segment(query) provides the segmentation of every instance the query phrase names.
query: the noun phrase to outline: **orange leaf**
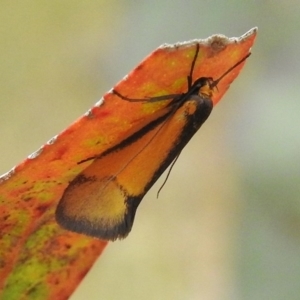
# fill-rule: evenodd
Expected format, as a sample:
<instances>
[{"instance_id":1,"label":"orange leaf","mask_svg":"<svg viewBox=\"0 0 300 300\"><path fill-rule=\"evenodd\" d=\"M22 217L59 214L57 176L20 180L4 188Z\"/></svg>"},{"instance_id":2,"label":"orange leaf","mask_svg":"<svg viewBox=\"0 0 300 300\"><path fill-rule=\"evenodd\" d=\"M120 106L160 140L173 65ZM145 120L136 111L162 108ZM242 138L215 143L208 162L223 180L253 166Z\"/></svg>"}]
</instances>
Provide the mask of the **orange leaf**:
<instances>
[{"instance_id":1,"label":"orange leaf","mask_svg":"<svg viewBox=\"0 0 300 300\"><path fill-rule=\"evenodd\" d=\"M155 115L169 103L165 101L145 103L125 101L115 94L109 92L81 118L56 137L51 140L0 179L0 217L1 221L0 260L0 286L2 298L18 299L35 297L39 299L67 299L103 250L107 242L95 239L64 230L55 223L54 213L58 202L70 182L93 161L77 164L82 160L99 155L131 134L133 129L142 124L144 119ZM160 96L170 94L180 94L187 91L187 78L195 52L195 45L199 43L200 47L193 75L194 80L201 77L217 78L246 55L253 44L257 29L253 29L240 38L229 39L223 36L213 36L205 40L197 40L181 44L162 46L155 51L125 78L113 88L129 98L143 98ZM212 98L214 105L218 102L242 68L242 63L218 83L218 91Z\"/></svg>"}]
</instances>

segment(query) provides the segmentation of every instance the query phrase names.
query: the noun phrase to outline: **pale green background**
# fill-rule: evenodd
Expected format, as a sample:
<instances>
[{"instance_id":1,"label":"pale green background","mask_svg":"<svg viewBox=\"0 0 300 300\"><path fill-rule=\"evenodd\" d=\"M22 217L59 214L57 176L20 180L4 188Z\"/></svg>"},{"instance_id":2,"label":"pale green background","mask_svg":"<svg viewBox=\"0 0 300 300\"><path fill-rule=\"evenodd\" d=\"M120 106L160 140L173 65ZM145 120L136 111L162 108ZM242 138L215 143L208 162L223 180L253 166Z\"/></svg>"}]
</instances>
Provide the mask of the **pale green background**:
<instances>
[{"instance_id":1,"label":"pale green background","mask_svg":"<svg viewBox=\"0 0 300 300\"><path fill-rule=\"evenodd\" d=\"M259 27L258 38L245 68L205 125L184 150L159 198L156 193L162 181L153 187L140 206L132 232L126 240L110 244L102 256L70 299L206 299L210 300L300 299L300 136L300 95L299 91L300 57L300 1L199 1L160 0L152 1L53 1L25 0L21 1L0 1L0 119L1 173L8 170L80 116L119 80L147 55L161 44L206 37L216 32L236 37L255 26Z\"/></svg>"}]
</instances>

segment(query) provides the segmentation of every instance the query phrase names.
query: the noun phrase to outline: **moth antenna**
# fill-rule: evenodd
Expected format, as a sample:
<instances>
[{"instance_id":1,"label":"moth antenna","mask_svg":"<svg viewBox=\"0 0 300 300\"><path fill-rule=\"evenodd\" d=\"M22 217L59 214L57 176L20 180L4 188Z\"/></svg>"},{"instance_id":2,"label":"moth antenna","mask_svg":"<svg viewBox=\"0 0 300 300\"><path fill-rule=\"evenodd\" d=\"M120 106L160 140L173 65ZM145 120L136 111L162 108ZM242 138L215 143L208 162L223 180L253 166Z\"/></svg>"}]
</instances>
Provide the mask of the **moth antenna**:
<instances>
[{"instance_id":1,"label":"moth antenna","mask_svg":"<svg viewBox=\"0 0 300 300\"><path fill-rule=\"evenodd\" d=\"M237 63L231 67L217 79L212 82L210 86L210 88L212 88L217 87L218 83L229 73L234 69L248 58L251 54L252 53L249 53L245 56L239 61Z\"/></svg>"}]
</instances>

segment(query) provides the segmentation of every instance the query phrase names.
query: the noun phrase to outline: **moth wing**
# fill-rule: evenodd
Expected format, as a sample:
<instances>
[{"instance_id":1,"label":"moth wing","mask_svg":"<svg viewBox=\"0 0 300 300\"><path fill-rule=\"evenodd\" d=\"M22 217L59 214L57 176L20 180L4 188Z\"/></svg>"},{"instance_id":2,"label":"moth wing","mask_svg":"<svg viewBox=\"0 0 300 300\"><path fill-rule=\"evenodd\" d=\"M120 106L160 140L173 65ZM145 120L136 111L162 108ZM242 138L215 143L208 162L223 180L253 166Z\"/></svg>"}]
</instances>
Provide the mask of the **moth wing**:
<instances>
[{"instance_id":1,"label":"moth wing","mask_svg":"<svg viewBox=\"0 0 300 300\"><path fill-rule=\"evenodd\" d=\"M113 240L126 237L130 231L132 227L137 207L146 193L170 164L178 155L194 134L198 130L208 117L213 107L212 100L194 96L174 110L154 120L100 156L71 182L65 191L56 211L56 218L59 224L67 229L102 239Z\"/></svg>"}]
</instances>

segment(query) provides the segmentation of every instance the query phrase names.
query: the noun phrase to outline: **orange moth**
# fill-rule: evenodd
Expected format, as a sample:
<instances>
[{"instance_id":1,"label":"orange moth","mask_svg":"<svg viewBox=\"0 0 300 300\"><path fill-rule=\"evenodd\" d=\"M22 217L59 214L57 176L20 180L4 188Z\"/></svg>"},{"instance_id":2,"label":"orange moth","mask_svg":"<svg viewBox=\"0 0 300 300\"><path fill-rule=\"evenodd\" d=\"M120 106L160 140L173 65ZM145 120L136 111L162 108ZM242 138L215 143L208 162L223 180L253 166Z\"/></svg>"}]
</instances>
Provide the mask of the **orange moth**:
<instances>
[{"instance_id":1,"label":"orange moth","mask_svg":"<svg viewBox=\"0 0 300 300\"><path fill-rule=\"evenodd\" d=\"M219 86L225 91L230 82L226 82L227 87L221 87L222 84L231 73L239 72L250 52L245 50L243 55L235 55L239 59L234 60L235 56L231 57L232 64L215 78L208 74L196 75L197 71L201 66L202 53L200 56L202 44L196 41L191 44L189 54L186 58L189 64L184 80L184 90L179 92L174 88L174 93L166 93L162 92L154 94L144 93L140 91L138 95L128 94L126 88L122 89L122 84L118 84L108 95L130 107L138 106L142 113L128 128L125 134L117 139L101 152L78 161L79 165L87 165L69 184L62 196L56 210L56 219L59 224L69 230L106 240L113 240L126 237L131 230L137 208L146 193L168 167L174 164L185 146L206 120L210 114L216 101L213 100L218 91ZM208 52L207 59L215 59L226 47L226 43L216 36L210 42L210 52ZM140 64L136 70L140 69L145 66ZM115 106L116 114L119 109ZM237 74L233 74L232 81ZM149 77L154 76L150 72Z\"/></svg>"}]
</instances>

